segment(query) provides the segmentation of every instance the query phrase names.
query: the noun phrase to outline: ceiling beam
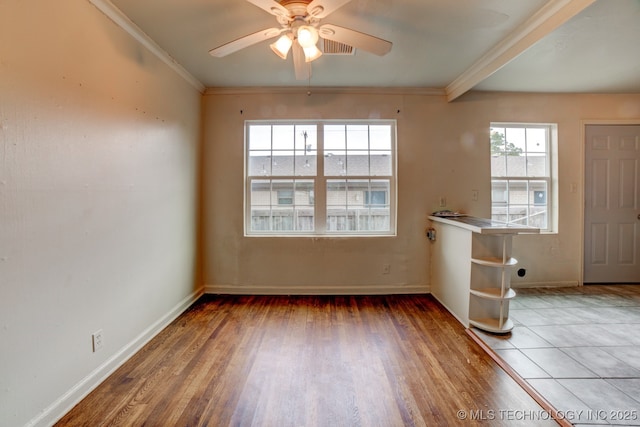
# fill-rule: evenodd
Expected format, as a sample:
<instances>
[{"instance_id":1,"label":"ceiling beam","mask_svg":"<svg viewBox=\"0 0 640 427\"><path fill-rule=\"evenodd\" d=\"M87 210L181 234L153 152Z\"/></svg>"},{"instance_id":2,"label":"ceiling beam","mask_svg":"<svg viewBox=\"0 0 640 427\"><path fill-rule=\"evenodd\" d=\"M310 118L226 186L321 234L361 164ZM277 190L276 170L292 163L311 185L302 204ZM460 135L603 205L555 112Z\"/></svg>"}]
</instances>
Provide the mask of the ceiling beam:
<instances>
[{"instance_id":1,"label":"ceiling beam","mask_svg":"<svg viewBox=\"0 0 640 427\"><path fill-rule=\"evenodd\" d=\"M90 0L88 1L131 36L172 69L201 93L203 93L205 89L204 85L184 68L132 21L109 0Z\"/></svg>"},{"instance_id":2,"label":"ceiling beam","mask_svg":"<svg viewBox=\"0 0 640 427\"><path fill-rule=\"evenodd\" d=\"M567 21L591 5L597 0L549 0L543 7L482 56L457 78L444 89L449 103L459 97L504 66Z\"/></svg>"}]
</instances>

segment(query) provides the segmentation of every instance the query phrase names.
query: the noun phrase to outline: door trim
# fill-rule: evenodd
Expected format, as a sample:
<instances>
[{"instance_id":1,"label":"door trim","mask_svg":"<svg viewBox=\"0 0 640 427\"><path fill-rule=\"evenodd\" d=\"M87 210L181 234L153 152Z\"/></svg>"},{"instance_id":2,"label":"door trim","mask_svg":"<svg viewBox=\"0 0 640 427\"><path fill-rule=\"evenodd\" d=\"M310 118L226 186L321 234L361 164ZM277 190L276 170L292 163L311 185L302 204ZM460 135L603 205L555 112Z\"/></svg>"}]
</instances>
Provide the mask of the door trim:
<instances>
[{"instance_id":1,"label":"door trim","mask_svg":"<svg viewBox=\"0 0 640 427\"><path fill-rule=\"evenodd\" d=\"M581 191L579 197L581 209L579 210L580 214L580 239L580 268L578 286L584 286L584 269L585 237L584 233L585 221L585 203L586 181L585 177L586 169L586 127L590 125L640 125L640 118L636 119L584 119L580 121L580 154L581 158L580 163L580 178L582 181Z\"/></svg>"}]
</instances>

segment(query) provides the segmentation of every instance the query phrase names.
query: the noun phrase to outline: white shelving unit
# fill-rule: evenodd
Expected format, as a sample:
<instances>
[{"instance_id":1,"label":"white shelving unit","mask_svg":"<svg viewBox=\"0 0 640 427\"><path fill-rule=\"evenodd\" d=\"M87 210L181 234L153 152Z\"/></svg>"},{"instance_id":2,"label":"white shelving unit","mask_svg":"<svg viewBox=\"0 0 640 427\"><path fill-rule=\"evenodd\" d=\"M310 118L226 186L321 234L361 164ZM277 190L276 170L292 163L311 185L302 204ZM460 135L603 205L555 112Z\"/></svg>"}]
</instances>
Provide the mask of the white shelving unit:
<instances>
[{"instance_id":1,"label":"white shelving unit","mask_svg":"<svg viewBox=\"0 0 640 427\"><path fill-rule=\"evenodd\" d=\"M512 236L523 233L538 233L539 229L531 227L514 226L486 219L465 216L452 218L430 217L437 236L431 248L431 292L451 313L467 327L472 326L494 333L507 333L513 328L513 323L509 318L509 301L515 297L516 293L510 286L512 270L517 264L517 260L512 256Z\"/></svg>"},{"instance_id":2,"label":"white shelving unit","mask_svg":"<svg viewBox=\"0 0 640 427\"><path fill-rule=\"evenodd\" d=\"M501 333L510 331L513 327L512 321L508 318L509 308L509 301L516 296L515 291L510 287L511 269L517 265L517 260L511 256L512 234L486 234L472 233L471 265L469 315L469 324L490 332Z\"/></svg>"}]
</instances>

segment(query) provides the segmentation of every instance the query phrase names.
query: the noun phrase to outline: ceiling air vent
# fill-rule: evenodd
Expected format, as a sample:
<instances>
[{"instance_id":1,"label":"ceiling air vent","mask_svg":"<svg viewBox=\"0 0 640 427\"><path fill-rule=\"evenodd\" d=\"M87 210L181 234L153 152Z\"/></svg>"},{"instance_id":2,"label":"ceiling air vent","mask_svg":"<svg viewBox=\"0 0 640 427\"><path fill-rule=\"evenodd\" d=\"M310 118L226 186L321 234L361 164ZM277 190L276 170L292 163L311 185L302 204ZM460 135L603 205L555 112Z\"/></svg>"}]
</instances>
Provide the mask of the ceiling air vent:
<instances>
[{"instance_id":1,"label":"ceiling air vent","mask_svg":"<svg viewBox=\"0 0 640 427\"><path fill-rule=\"evenodd\" d=\"M339 42L326 39L321 39L323 40L322 49L323 53L327 55L355 55L355 50L352 46L344 44Z\"/></svg>"}]
</instances>

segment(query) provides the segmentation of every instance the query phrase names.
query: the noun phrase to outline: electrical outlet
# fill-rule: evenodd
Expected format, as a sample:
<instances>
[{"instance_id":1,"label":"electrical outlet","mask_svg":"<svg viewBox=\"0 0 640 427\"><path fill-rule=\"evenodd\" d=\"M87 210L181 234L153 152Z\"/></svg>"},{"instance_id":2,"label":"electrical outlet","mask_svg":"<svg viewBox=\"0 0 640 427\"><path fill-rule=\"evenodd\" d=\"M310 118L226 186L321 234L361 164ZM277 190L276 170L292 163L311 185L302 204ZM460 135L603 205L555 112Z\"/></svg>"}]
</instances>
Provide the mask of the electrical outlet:
<instances>
[{"instance_id":1,"label":"electrical outlet","mask_svg":"<svg viewBox=\"0 0 640 427\"><path fill-rule=\"evenodd\" d=\"M439 207L446 207L446 197L444 196L440 196L439 203Z\"/></svg>"},{"instance_id":2,"label":"electrical outlet","mask_svg":"<svg viewBox=\"0 0 640 427\"><path fill-rule=\"evenodd\" d=\"M102 330L98 330L92 334L92 340L93 352L96 352L102 349L104 344L103 339L103 332Z\"/></svg>"},{"instance_id":3,"label":"electrical outlet","mask_svg":"<svg viewBox=\"0 0 640 427\"><path fill-rule=\"evenodd\" d=\"M472 190L472 201L478 201L479 193L479 191L477 190Z\"/></svg>"},{"instance_id":4,"label":"electrical outlet","mask_svg":"<svg viewBox=\"0 0 640 427\"><path fill-rule=\"evenodd\" d=\"M382 273L385 274L390 274L390 264L383 264Z\"/></svg>"},{"instance_id":5,"label":"electrical outlet","mask_svg":"<svg viewBox=\"0 0 640 427\"><path fill-rule=\"evenodd\" d=\"M576 193L577 191L577 183L573 182L570 185L570 192L572 193Z\"/></svg>"}]
</instances>

